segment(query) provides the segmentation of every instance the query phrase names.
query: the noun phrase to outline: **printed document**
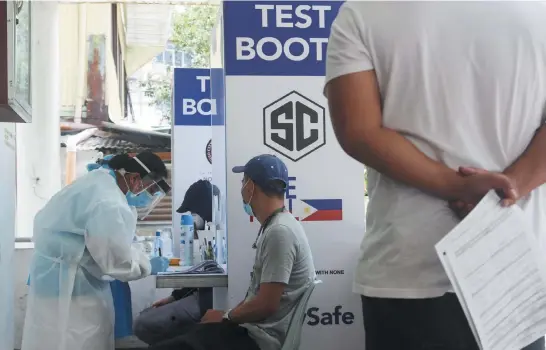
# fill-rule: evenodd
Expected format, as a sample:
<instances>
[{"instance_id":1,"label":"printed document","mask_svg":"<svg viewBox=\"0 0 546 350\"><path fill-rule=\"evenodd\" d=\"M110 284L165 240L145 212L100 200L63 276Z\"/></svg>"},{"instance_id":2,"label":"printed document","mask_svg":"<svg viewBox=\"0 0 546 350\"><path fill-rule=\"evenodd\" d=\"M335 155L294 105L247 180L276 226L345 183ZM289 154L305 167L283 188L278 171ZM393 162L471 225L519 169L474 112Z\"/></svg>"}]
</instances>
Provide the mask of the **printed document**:
<instances>
[{"instance_id":1,"label":"printed document","mask_svg":"<svg viewBox=\"0 0 546 350\"><path fill-rule=\"evenodd\" d=\"M506 208L501 207L499 197L491 190L468 216L436 245L437 252L465 312L472 330L483 350L518 350L546 335L546 252L540 252L537 241L521 209L516 205Z\"/></svg>"}]
</instances>

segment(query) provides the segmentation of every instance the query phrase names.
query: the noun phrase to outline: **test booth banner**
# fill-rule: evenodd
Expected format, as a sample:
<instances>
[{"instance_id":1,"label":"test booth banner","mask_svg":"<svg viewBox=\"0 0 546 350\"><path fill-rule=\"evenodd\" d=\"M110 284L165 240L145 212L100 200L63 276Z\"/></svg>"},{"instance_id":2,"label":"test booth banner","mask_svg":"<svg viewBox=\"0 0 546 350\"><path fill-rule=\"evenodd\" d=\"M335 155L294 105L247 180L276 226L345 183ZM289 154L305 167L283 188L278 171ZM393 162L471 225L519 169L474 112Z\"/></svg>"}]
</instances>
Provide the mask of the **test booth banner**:
<instances>
[{"instance_id":1,"label":"test booth banner","mask_svg":"<svg viewBox=\"0 0 546 350\"><path fill-rule=\"evenodd\" d=\"M326 47L331 25L342 2L320 1L228 1L223 3L226 107L227 197L228 221L229 304L233 307L245 296L255 253L251 247L260 226L243 212L240 190L242 175L230 173L233 166L243 165L253 156L263 153L273 154L281 158L287 165L290 178L289 190L286 195L286 205L302 224L309 239L318 276L324 283L316 288L308 306L303 332L302 349L351 350L363 347L364 335L360 298L352 292L353 273L358 259L360 241L365 231L364 218L364 168L345 154L337 142L328 115L327 102L322 93L324 83Z\"/></svg>"},{"instance_id":2,"label":"test booth banner","mask_svg":"<svg viewBox=\"0 0 546 350\"><path fill-rule=\"evenodd\" d=\"M212 180L212 145L211 116L215 115L217 110L216 101L211 98L210 69L176 68L174 72L173 97L173 157L172 161L173 225L173 242L180 242L180 220L181 214L175 213L183 200L185 194L190 185L201 179ZM175 255L179 255L179 244L174 244L173 248Z\"/></svg>"}]
</instances>

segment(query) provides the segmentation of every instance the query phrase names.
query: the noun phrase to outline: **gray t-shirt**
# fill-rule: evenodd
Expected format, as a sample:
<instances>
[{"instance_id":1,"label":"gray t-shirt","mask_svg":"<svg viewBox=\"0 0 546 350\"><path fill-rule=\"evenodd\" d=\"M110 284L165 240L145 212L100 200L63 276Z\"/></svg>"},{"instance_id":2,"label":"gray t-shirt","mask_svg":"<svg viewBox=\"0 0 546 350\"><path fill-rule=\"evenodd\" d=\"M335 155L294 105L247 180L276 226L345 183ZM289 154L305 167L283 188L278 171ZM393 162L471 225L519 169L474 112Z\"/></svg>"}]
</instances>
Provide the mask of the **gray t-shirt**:
<instances>
[{"instance_id":1,"label":"gray t-shirt","mask_svg":"<svg viewBox=\"0 0 546 350\"><path fill-rule=\"evenodd\" d=\"M250 284L245 301L253 299L257 294L261 283L284 283L286 287L281 299L278 311L267 319L257 323L242 324L242 326L248 329L251 336L262 350L279 350L284 341L290 321L300 297L315 278L315 269L312 256L307 237L300 223L288 211L276 215L266 229L258 239L255 259Z\"/></svg>"}]
</instances>

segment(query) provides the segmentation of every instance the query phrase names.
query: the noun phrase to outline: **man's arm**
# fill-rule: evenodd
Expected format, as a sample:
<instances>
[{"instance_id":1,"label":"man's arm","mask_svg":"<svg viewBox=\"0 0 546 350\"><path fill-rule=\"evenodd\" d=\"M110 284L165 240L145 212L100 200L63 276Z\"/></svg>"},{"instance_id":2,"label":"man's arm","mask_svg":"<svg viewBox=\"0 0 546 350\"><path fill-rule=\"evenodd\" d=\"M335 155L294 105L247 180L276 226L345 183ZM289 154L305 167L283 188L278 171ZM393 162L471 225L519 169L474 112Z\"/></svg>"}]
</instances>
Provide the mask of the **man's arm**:
<instances>
[{"instance_id":1,"label":"man's arm","mask_svg":"<svg viewBox=\"0 0 546 350\"><path fill-rule=\"evenodd\" d=\"M331 119L336 136L342 148L349 156L391 178L441 198L449 200L457 197L461 190L462 182L456 171L439 162L435 161L428 157L418 149L408 140L397 132L382 126L381 104L374 71L366 71L338 77L328 83L327 88Z\"/></svg>"},{"instance_id":2,"label":"man's arm","mask_svg":"<svg viewBox=\"0 0 546 350\"><path fill-rule=\"evenodd\" d=\"M297 247L297 241L292 231L287 227L283 225L278 225L270 229L265 237L263 242L262 271L259 290L255 298L241 304L230 312L229 316L232 321L239 324L253 322L258 322L265 319L273 314L278 310L281 298L289 281L296 255Z\"/></svg>"},{"instance_id":3,"label":"man's arm","mask_svg":"<svg viewBox=\"0 0 546 350\"><path fill-rule=\"evenodd\" d=\"M329 104L331 118L336 136L343 150L354 159L398 181L445 199L456 198L462 186L461 179L456 172L443 164L433 160L420 151L408 140L400 134L382 126L382 108L377 79L369 52L362 39L366 36L357 25L356 14L347 3L342 8L332 27L327 56L327 82L325 91Z\"/></svg>"},{"instance_id":4,"label":"man's arm","mask_svg":"<svg viewBox=\"0 0 546 350\"><path fill-rule=\"evenodd\" d=\"M247 302L244 302L234 309L229 314L230 320L238 324L258 322L263 320L274 314L278 309L281 297L284 291L286 285L281 283L262 283L257 296Z\"/></svg>"},{"instance_id":5,"label":"man's arm","mask_svg":"<svg viewBox=\"0 0 546 350\"><path fill-rule=\"evenodd\" d=\"M546 124L538 129L524 153L510 166L503 171L514 185L515 190L513 196L509 196L502 201L503 205L507 206L515 204L519 198L527 196L532 191L546 182L546 158L543 154L546 149ZM478 202L477 201L467 202L459 200L450 201L449 206L461 219L465 217L474 209ZM479 169L471 167L461 167L459 170L462 176L467 176L488 173L486 169Z\"/></svg>"},{"instance_id":6,"label":"man's arm","mask_svg":"<svg viewBox=\"0 0 546 350\"><path fill-rule=\"evenodd\" d=\"M546 125L539 128L525 151L514 164L507 168L504 172L507 175L514 181L520 197L526 196L532 191L546 182Z\"/></svg>"}]
</instances>

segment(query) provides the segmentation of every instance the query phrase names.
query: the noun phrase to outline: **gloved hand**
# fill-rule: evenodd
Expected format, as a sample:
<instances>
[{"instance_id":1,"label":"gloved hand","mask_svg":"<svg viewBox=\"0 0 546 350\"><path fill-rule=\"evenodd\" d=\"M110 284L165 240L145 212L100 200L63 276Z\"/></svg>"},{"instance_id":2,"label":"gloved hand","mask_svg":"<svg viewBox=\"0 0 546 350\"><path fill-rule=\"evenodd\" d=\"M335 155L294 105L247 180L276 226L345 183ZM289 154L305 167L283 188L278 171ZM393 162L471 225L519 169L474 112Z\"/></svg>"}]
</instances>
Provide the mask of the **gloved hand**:
<instances>
[{"instance_id":1,"label":"gloved hand","mask_svg":"<svg viewBox=\"0 0 546 350\"><path fill-rule=\"evenodd\" d=\"M151 269L151 273L152 275L156 275L160 272L165 272L169 266L169 259L164 257L155 257L151 259L150 258Z\"/></svg>"}]
</instances>

